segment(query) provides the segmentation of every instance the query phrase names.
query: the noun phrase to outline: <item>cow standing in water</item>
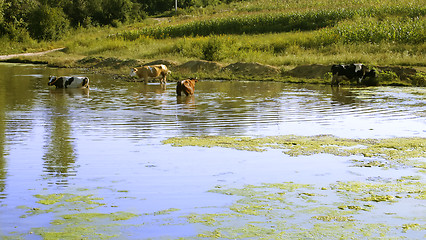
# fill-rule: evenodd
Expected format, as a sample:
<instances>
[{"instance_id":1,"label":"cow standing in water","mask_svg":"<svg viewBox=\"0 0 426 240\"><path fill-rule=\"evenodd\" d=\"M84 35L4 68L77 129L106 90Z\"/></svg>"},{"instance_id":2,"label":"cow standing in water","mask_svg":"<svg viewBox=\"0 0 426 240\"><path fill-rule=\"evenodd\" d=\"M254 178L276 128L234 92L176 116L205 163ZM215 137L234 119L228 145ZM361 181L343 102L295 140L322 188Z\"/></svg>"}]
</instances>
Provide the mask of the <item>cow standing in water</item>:
<instances>
[{"instance_id":1,"label":"cow standing in water","mask_svg":"<svg viewBox=\"0 0 426 240\"><path fill-rule=\"evenodd\" d=\"M195 83L199 81L195 78L191 78L189 79L188 79L180 81L177 82L176 92L178 96L182 96L181 95L182 90L184 92L186 96L193 95L195 90Z\"/></svg>"},{"instance_id":2,"label":"cow standing in water","mask_svg":"<svg viewBox=\"0 0 426 240\"><path fill-rule=\"evenodd\" d=\"M147 84L148 82L148 78L161 78L160 81L161 84L166 84L166 76L172 72L168 70L167 66L163 64L158 65L144 66L136 68L133 68L130 75L133 76L137 76L138 78L142 78L144 79L144 83Z\"/></svg>"},{"instance_id":3,"label":"cow standing in water","mask_svg":"<svg viewBox=\"0 0 426 240\"><path fill-rule=\"evenodd\" d=\"M334 85L339 85L342 80L349 80L356 79L358 84L361 84L363 80L367 77L375 78L376 76L376 71L374 70L369 70L365 65L361 64L350 64L348 65L332 65L331 70L333 75L331 84Z\"/></svg>"},{"instance_id":4,"label":"cow standing in water","mask_svg":"<svg viewBox=\"0 0 426 240\"><path fill-rule=\"evenodd\" d=\"M56 86L56 88L89 88L89 78L85 77L62 77L50 76L49 79L48 86Z\"/></svg>"}]
</instances>

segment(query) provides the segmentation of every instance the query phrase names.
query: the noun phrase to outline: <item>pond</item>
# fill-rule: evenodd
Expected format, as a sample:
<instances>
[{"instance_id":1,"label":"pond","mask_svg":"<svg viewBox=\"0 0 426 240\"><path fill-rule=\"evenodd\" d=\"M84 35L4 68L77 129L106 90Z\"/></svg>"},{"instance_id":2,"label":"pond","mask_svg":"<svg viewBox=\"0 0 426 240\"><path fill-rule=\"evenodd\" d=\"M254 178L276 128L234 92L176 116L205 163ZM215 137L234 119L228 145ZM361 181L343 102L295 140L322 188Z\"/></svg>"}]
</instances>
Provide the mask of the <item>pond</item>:
<instances>
[{"instance_id":1,"label":"pond","mask_svg":"<svg viewBox=\"0 0 426 240\"><path fill-rule=\"evenodd\" d=\"M235 203L245 199L253 187L280 183L303 184L298 193L291 198L298 210L306 197L327 195L325 202L337 201L339 192L335 186L342 182L381 183L392 182L396 187L404 178L412 185L421 186L419 196L407 193L397 202L376 203L374 210L352 213L350 222L336 221L346 218L332 218L331 224L350 224L361 227L355 223L369 218L373 211L381 220L373 223L393 229L380 234L395 237L423 238L426 233L426 206L424 198L424 169L411 165L384 168L378 167L355 168L353 162L366 160L359 156L342 156L328 153L294 156L285 155L282 149L269 148L262 152L240 150L218 146L208 148L196 146L175 147L162 141L172 138L216 136L262 138L274 136L305 136L332 135L334 139L365 139L426 138L426 88L375 87L371 88L334 88L322 85L300 85L275 82L199 81L193 97L176 97L174 82L163 87L156 83L129 82L104 75L91 73L77 69L58 69L40 65L0 64L0 215L0 237L14 239L75 238L78 231L78 237L91 239L104 238L132 239L155 238L201 238L215 235L223 238L254 237L230 230L234 223L226 221L239 214L236 223L243 217L247 224L234 228L260 232L257 222L268 222L255 214L247 214L235 210ZM55 89L47 86L48 76L76 75L90 77L90 89ZM280 228L277 220L268 227L262 226L263 230L297 235L287 235L298 238L315 238L310 229L317 225L287 229ZM309 217L309 222L325 218L315 210ZM305 220L300 217L287 219L288 226ZM293 209L292 215L304 216L308 213ZM311 188L330 191L321 195ZM415 159L424 164L425 155ZM272 203L262 203L268 205L274 210ZM327 226L317 232L324 233ZM378 154L373 160L381 160ZM372 230L377 225L368 225Z\"/></svg>"}]
</instances>

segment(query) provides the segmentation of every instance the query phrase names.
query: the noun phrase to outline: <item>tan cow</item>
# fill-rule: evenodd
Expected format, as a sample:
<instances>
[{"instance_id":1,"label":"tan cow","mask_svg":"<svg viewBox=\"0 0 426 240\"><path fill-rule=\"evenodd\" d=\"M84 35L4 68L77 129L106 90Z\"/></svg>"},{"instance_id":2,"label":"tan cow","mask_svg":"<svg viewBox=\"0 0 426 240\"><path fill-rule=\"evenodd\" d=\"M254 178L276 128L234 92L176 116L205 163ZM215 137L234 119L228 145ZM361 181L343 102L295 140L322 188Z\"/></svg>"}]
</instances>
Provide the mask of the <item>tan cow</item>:
<instances>
[{"instance_id":1,"label":"tan cow","mask_svg":"<svg viewBox=\"0 0 426 240\"><path fill-rule=\"evenodd\" d=\"M133 68L130 75L132 76L136 76L139 78L144 78L144 83L147 84L148 82L148 78L161 78L160 81L161 84L166 84L166 76L172 72L168 70L167 66L163 64L158 65L144 66L136 68Z\"/></svg>"}]
</instances>

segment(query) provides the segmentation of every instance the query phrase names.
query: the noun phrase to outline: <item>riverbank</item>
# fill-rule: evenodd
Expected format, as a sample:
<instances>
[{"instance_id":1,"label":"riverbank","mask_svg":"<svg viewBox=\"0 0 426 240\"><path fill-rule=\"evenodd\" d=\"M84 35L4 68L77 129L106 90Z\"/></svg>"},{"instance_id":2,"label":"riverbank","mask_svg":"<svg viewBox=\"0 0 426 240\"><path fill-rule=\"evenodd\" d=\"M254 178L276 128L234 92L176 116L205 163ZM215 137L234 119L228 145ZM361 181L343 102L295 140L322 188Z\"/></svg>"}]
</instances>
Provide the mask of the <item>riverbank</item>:
<instances>
[{"instance_id":1,"label":"riverbank","mask_svg":"<svg viewBox=\"0 0 426 240\"><path fill-rule=\"evenodd\" d=\"M52 50L34 53L29 53L0 56L0 62L46 64L52 67L65 68L83 68L93 72L106 74L127 81L133 81L129 74L129 69L142 65L165 64L171 69L172 73L169 77L169 81L173 81L184 78L195 77L202 79L229 80L262 81L275 81L293 83L324 84L330 84L331 80L331 64L308 64L296 66L275 66L253 62L238 62L229 64L215 61L197 60L193 60L185 62L180 62L166 59L162 59L151 61L145 61L141 59L123 59L112 57L75 56L66 54L66 48L58 48ZM421 67L387 66L369 66L379 71L379 81L378 85L389 86L426 86L426 73ZM344 85L351 85L356 83L345 82Z\"/></svg>"}]
</instances>

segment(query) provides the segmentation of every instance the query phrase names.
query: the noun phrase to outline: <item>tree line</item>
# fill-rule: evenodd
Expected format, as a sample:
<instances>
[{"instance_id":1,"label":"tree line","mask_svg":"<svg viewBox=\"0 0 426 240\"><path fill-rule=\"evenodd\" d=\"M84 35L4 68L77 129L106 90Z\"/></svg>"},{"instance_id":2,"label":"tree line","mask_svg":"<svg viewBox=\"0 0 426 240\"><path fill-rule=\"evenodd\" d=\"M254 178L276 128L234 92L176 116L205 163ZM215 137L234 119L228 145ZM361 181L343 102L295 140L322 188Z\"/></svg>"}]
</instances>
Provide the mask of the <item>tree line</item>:
<instances>
[{"instance_id":1,"label":"tree line","mask_svg":"<svg viewBox=\"0 0 426 240\"><path fill-rule=\"evenodd\" d=\"M175 0L0 0L0 37L7 37L13 41L18 41L22 42L29 38L40 40L58 40L72 28L110 25L117 26L121 23L126 23L134 21L140 21L151 15L161 14L174 9L175 4ZM182 9L187 9L193 7L200 7L243 0L178 0L178 6Z\"/></svg>"}]
</instances>

